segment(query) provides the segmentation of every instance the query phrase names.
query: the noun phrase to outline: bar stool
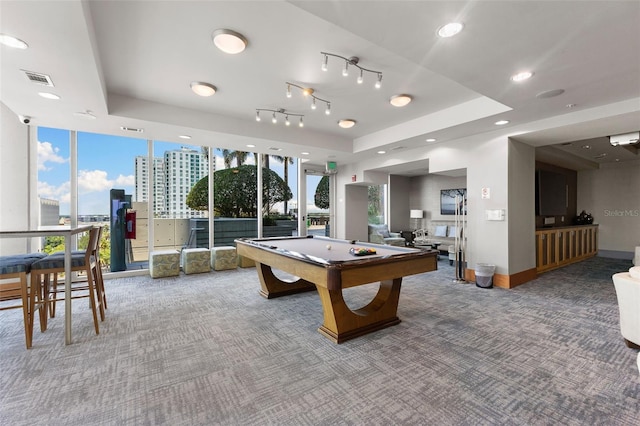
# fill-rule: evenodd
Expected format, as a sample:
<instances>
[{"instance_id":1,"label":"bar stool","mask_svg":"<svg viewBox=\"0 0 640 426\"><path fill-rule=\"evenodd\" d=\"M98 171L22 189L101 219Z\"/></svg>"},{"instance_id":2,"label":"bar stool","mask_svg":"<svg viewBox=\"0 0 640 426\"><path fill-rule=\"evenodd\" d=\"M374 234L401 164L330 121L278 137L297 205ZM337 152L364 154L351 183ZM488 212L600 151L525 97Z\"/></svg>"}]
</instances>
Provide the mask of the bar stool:
<instances>
[{"instance_id":1,"label":"bar stool","mask_svg":"<svg viewBox=\"0 0 640 426\"><path fill-rule=\"evenodd\" d=\"M103 298L101 294L102 283L98 282L101 275L96 271L99 266L99 260L95 255L98 246L100 231L100 227L95 227L90 230L88 248L83 252L73 252L71 258L71 271L84 271L86 275L86 282L72 283L72 292L82 292L81 295L72 296L72 299L79 298L88 298L93 317L95 332L99 335L99 324L97 314L99 309L101 320L104 320L104 309ZM58 294L64 294L63 284L58 285L57 277L50 279L51 274L65 273L64 254L53 254L35 262L31 266L31 276L32 282L40 282L44 276L45 288L45 301L49 306L52 318L55 316L55 305L57 301L64 299Z\"/></svg>"},{"instance_id":2,"label":"bar stool","mask_svg":"<svg viewBox=\"0 0 640 426\"><path fill-rule=\"evenodd\" d=\"M0 256L0 297L0 310L17 309L22 308L26 347L28 349L32 348L33 328L36 306L38 309L41 332L45 332L47 325L47 316L46 307L42 300L42 292L38 282L29 284L28 274L32 263L46 256L44 253L34 253L30 254L6 256Z\"/></svg>"},{"instance_id":3,"label":"bar stool","mask_svg":"<svg viewBox=\"0 0 640 426\"><path fill-rule=\"evenodd\" d=\"M100 258L100 240L102 233L102 227L97 227L98 231L97 239L95 247L92 248L91 255L96 260L93 269L95 278L94 283L97 296L102 303L101 316L101 320L104 321L104 311L107 307L106 293L102 273L102 264ZM48 288L55 288L55 293L64 293L64 286L58 283L58 274L53 274L53 285ZM49 313L51 317L55 317L56 303L60 298L50 300L49 306ZM71 255L82 256L85 254L85 250L74 250ZM64 252L56 252L49 256L57 256L64 257ZM88 286L81 287L77 286L73 290L83 290L88 291Z\"/></svg>"}]
</instances>

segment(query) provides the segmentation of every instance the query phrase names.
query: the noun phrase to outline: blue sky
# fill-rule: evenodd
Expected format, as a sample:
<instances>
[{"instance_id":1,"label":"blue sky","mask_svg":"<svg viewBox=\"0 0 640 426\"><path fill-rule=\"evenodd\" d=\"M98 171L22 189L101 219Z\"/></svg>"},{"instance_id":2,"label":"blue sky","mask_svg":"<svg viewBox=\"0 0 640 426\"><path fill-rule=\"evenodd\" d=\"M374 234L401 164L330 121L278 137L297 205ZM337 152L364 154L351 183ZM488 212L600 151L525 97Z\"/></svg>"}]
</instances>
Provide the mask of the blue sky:
<instances>
[{"instance_id":1,"label":"blue sky","mask_svg":"<svg viewBox=\"0 0 640 426\"><path fill-rule=\"evenodd\" d=\"M126 194L134 194L134 157L141 155L147 156L147 141L142 139L78 132L78 186L79 198L78 215L97 214L109 214L109 189L124 189ZM60 214L69 215L69 131L50 128L38 127L38 192L39 196L60 201ZM199 150L199 146L161 142L154 142L154 156L161 157L165 151L177 149L181 146L187 146ZM313 196L319 177L309 177L307 203L309 212L319 211L313 204ZM296 166L289 166L289 184L295 199L297 195L297 179ZM270 167L282 176L283 165L271 160ZM216 169L224 168L220 152L216 152Z\"/></svg>"}]
</instances>

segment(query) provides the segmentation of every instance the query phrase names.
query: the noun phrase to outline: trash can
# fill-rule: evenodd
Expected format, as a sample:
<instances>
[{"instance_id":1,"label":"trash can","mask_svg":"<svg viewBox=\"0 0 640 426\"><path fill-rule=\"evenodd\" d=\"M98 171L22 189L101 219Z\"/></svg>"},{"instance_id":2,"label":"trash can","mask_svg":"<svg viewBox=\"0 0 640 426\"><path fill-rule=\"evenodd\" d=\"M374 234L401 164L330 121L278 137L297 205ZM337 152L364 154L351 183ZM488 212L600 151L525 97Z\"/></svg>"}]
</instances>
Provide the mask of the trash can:
<instances>
[{"instance_id":1,"label":"trash can","mask_svg":"<svg viewBox=\"0 0 640 426\"><path fill-rule=\"evenodd\" d=\"M475 271L476 282L476 286L482 288L492 288L493 286L492 280L495 270L495 265L491 264L483 263L477 263Z\"/></svg>"}]
</instances>

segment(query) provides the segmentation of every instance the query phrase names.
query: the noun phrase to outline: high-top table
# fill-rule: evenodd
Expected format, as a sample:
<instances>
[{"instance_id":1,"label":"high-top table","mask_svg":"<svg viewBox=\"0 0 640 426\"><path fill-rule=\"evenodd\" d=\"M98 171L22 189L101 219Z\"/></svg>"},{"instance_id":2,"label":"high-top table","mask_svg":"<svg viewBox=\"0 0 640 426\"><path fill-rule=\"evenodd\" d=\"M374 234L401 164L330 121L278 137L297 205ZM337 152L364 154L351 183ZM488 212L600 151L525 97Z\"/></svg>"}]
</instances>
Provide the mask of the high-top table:
<instances>
[{"instance_id":1,"label":"high-top table","mask_svg":"<svg viewBox=\"0 0 640 426\"><path fill-rule=\"evenodd\" d=\"M85 226L70 227L68 226L43 226L35 229L6 231L0 231L0 238L26 238L56 236L63 236L65 243L65 339L65 344L70 345L72 341L71 306L71 237L76 234L88 231L93 227L90 224Z\"/></svg>"}]
</instances>

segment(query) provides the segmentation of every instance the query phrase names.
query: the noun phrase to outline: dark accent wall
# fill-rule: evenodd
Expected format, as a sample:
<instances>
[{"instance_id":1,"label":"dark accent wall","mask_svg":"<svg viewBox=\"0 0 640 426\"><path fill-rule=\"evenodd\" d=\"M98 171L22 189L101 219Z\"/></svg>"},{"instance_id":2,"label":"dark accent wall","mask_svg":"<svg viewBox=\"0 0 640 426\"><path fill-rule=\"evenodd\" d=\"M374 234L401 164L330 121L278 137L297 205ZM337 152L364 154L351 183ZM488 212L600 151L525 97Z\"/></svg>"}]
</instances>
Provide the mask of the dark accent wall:
<instances>
[{"instance_id":1,"label":"dark accent wall","mask_svg":"<svg viewBox=\"0 0 640 426\"><path fill-rule=\"evenodd\" d=\"M573 170L567 169L553 165L536 161L535 166L536 171L541 170L549 171L565 175L568 188L568 206L564 215L546 216L536 215L536 228L566 226L573 225L573 220L577 215L577 172ZM551 225L544 225L544 218L555 217L555 224ZM564 221L562 220L564 216Z\"/></svg>"}]
</instances>

